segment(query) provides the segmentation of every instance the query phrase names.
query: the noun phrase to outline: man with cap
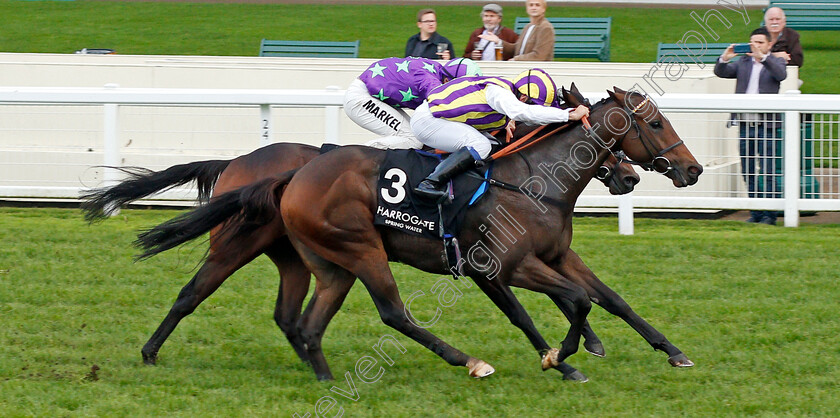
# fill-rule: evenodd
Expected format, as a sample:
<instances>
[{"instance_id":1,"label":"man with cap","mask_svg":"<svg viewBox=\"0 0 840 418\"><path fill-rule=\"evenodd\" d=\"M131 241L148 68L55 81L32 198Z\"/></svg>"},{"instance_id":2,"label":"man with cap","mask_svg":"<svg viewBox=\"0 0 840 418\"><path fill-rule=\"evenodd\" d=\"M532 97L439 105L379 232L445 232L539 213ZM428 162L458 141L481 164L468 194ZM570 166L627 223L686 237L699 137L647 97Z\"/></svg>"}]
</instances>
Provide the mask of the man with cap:
<instances>
[{"instance_id":1,"label":"man with cap","mask_svg":"<svg viewBox=\"0 0 840 418\"><path fill-rule=\"evenodd\" d=\"M511 29L507 27L503 27L501 23L503 18L502 7L497 4L491 3L484 6L481 13L481 17L483 22L483 26L478 28L471 33L463 56L476 60L486 60L491 61L496 60L495 48L500 45L478 36L485 34L493 34L503 41L514 43L518 40L518 35ZM510 59L512 56L502 57L503 60Z\"/></svg>"},{"instance_id":2,"label":"man with cap","mask_svg":"<svg viewBox=\"0 0 840 418\"><path fill-rule=\"evenodd\" d=\"M589 108L582 106L572 109L561 109L557 106L556 85L547 72L540 69L531 69L523 72L511 79L500 77L462 77L432 89L426 100L418 106L410 120L411 130L423 144L452 153L436 167L434 171L414 189L417 193L428 198L437 200L446 199L448 180L474 166L490 154L491 144L486 132L507 127L511 120L537 125L578 120L589 114Z\"/></svg>"}]
</instances>

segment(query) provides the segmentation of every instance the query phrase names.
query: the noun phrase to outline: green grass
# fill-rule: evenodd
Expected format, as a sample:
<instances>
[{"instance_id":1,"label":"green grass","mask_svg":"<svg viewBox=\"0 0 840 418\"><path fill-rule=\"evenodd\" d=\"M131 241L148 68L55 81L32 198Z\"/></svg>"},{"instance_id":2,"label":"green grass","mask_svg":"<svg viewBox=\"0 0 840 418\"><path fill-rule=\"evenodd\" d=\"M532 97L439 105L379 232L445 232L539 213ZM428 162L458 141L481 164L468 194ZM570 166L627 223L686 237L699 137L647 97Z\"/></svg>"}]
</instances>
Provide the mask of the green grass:
<instances>
[{"instance_id":1,"label":"green grass","mask_svg":"<svg viewBox=\"0 0 840 418\"><path fill-rule=\"evenodd\" d=\"M837 343L840 326L834 309L840 297L836 271L838 225L804 225L798 228L773 228L726 221L636 219L636 235L618 236L615 218L577 218L574 248L595 272L698 364L693 369L674 369L623 322L594 307L589 320L606 345L607 358L598 359L581 352L569 360L592 380L585 384L564 383L557 371L542 372L527 339L473 286L451 307L442 309L442 319L430 329L451 344L494 365L498 373L482 381L468 378L465 369L451 367L426 349L382 324L364 287L356 285L324 337L324 348L337 382L317 382L312 372L298 361L272 320L277 274L264 256L238 272L178 327L161 350L158 367L143 366L139 350L166 314L180 288L190 279L204 246L192 246L135 264L131 242L137 229L154 225L176 215L175 211L128 211L99 225L87 226L76 209L0 209L0 416L285 416L312 413L318 400L330 394L348 416L649 416L834 415L840 408L835 386L840 354ZM376 383L361 383L353 371L358 358L376 355L371 348L384 334L395 334L407 353L391 352L395 362ZM517 294L548 341L557 345L568 327L564 319L544 296L517 290ZM400 265L393 265L403 298L420 289L428 295L415 300L413 311L419 318L430 317L437 306L429 290L438 278ZM352 375L360 398L354 402L329 390L333 385L346 390L345 371Z\"/></svg>"},{"instance_id":2,"label":"green grass","mask_svg":"<svg viewBox=\"0 0 840 418\"><path fill-rule=\"evenodd\" d=\"M154 2L39 1L0 0L0 15L5 17L0 29L0 52L70 53L81 48L112 48L121 54L152 54L254 56L258 54L260 39L345 40L361 40L360 56L371 58L403 55L406 38L417 32L414 13L422 6L379 5L272 4L217 4ZM703 31L690 15L691 9L672 9L585 7L550 7L547 16L590 17L612 16L611 55L614 62L655 62L657 42L677 42L690 30ZM840 66L836 31L802 31L802 42L805 53L805 64L800 73L805 93L840 93L837 70ZM479 25L478 6L435 6L439 16L439 32L451 40L457 51L463 51L470 32ZM719 7L732 26L728 29L714 19L710 21L721 39L708 42L746 41L750 31L759 25L762 15L760 10L751 10L749 25L738 14ZM510 27L517 16L526 16L523 8L511 7L505 9L505 21Z\"/></svg>"}]
</instances>

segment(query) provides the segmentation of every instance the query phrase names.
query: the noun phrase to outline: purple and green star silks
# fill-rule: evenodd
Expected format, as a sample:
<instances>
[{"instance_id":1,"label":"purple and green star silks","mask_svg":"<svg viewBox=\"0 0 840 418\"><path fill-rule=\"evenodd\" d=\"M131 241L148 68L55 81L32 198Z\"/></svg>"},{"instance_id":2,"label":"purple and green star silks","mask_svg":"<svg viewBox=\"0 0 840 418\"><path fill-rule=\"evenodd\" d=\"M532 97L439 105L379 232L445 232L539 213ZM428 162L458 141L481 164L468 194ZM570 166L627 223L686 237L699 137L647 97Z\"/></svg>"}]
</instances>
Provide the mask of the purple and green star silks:
<instances>
[{"instance_id":1,"label":"purple and green star silks","mask_svg":"<svg viewBox=\"0 0 840 418\"><path fill-rule=\"evenodd\" d=\"M423 58L410 57L406 58L387 58L375 62L358 77L365 84L369 93L374 97L393 107L401 107L414 109L422 103L432 89L442 84L446 72L442 70L442 65L435 61Z\"/></svg>"}]
</instances>

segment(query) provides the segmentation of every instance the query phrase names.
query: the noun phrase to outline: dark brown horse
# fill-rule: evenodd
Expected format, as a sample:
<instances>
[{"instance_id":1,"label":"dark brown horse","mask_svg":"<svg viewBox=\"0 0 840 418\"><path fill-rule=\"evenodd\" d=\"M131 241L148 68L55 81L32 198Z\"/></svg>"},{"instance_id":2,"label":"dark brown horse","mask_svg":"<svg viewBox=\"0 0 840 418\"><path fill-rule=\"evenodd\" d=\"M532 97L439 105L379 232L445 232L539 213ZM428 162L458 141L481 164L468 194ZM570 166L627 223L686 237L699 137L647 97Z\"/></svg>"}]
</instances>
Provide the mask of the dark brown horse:
<instances>
[{"instance_id":1,"label":"dark brown horse","mask_svg":"<svg viewBox=\"0 0 840 418\"><path fill-rule=\"evenodd\" d=\"M156 172L138 168L120 168L130 176L116 186L88 191L83 196L83 208L89 221L101 220L118 208L137 200L165 190L192 182L196 183L200 201L207 201L212 193L219 195L278 173L301 167L320 153L318 148L303 144L284 143L270 145L232 160L210 160L178 165ZM206 262L207 267L200 270L182 291L167 317L143 349L144 362L154 364L159 349L179 322L215 291L235 271L255 257L253 254L266 254L277 266L281 279L274 315L275 321L302 360L308 361L297 326L303 302L309 288L310 274L281 231L266 227L265 236L276 238L267 245L263 245L267 240L259 240L257 249L245 250L245 245L229 245L218 240L217 230L210 231L210 256ZM628 194L640 180L631 165L611 156L599 169L599 179L607 186L612 194ZM605 352L602 343L588 325L584 328L585 348L594 355L603 356ZM523 125L522 129L526 134L529 129ZM506 296L513 299L513 294Z\"/></svg>"},{"instance_id":2,"label":"dark brown horse","mask_svg":"<svg viewBox=\"0 0 840 418\"><path fill-rule=\"evenodd\" d=\"M522 152L523 158L499 160L495 176L504 181L525 181L522 193L503 191L493 193L468 215L461 242L471 249L464 269L520 329L533 329L530 319L517 314L521 309L506 286L513 285L548 294L559 306L567 308L572 324L560 350L552 349L534 332L525 332L543 357L543 367L557 367L566 377L578 372L561 361L576 351L591 299L635 328L655 349L666 351L673 366L691 366L690 360L640 317L616 294L596 278L568 246L571 240L571 213L575 200L611 149L622 149L632 158L664 172L679 188L695 183L703 170L681 143L669 123L647 99L618 90L592 109L595 131L564 133ZM408 320L387 263L388 259L405 262L429 272L446 273L443 257L422 258L418 254L440 254L439 243L374 227L372 221L375 205L377 168L383 153L364 147L346 147L321 156L301 169L216 198L210 205L178 218L142 235L140 241L147 248L146 257L186 241L238 214L243 218L227 238L231 240L257 240L265 225L283 228L275 206L282 193L282 215L293 244L317 279L316 292L300 324L308 356L319 377L331 377L320 347L321 334L357 276L368 288L384 322L431 349L453 365L468 366L475 377L491 372L490 366L451 347ZM489 231L512 240L510 249L497 242L496 254L486 245L482 246L482 235L490 236ZM531 166L545 168L556 187L529 172ZM496 223L484 221L496 215ZM496 214L502 208L507 216Z\"/></svg>"},{"instance_id":3,"label":"dark brown horse","mask_svg":"<svg viewBox=\"0 0 840 418\"><path fill-rule=\"evenodd\" d=\"M266 146L233 160L210 160L177 165L157 172L135 167L118 168L128 174L128 178L115 186L88 191L82 195L82 207L91 222L103 219L116 209L137 200L165 190L192 182L196 183L199 201L206 202L212 193L219 195L273 175L301 167L321 153L317 147L301 144L283 143ZM218 241L217 229L210 232L210 256L205 264L181 292L170 312L143 349L144 362L154 364L159 349L180 321L208 297L234 272L255 258L254 254L266 254L278 268L281 278L274 314L275 321L302 360L308 361L297 327L304 299L309 289L310 274L281 231L266 225L264 236L275 240L263 239L249 245L228 245ZM598 169L598 179L606 185L612 194L623 194L631 192L640 179L631 165L611 155ZM587 324L584 329L585 349L596 356L605 356L605 351L600 340ZM517 136L528 133L532 128L522 125ZM514 306L505 309L521 308Z\"/></svg>"}]
</instances>

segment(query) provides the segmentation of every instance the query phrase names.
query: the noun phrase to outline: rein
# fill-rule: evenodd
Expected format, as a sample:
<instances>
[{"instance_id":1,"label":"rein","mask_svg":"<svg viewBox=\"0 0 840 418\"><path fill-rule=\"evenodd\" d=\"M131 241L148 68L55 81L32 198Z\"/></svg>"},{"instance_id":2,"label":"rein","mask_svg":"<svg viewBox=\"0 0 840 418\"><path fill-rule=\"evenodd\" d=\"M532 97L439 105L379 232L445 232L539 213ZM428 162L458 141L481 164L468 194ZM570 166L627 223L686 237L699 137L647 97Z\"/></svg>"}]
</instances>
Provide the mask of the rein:
<instances>
[{"instance_id":1,"label":"rein","mask_svg":"<svg viewBox=\"0 0 840 418\"><path fill-rule=\"evenodd\" d=\"M558 127L551 131L540 136L532 141L528 142L527 141L534 137L538 133L544 129L547 125L540 126L516 141L506 146L489 157L485 161L492 161L496 159L517 153L555 134L571 127L573 123L569 122Z\"/></svg>"}]
</instances>

